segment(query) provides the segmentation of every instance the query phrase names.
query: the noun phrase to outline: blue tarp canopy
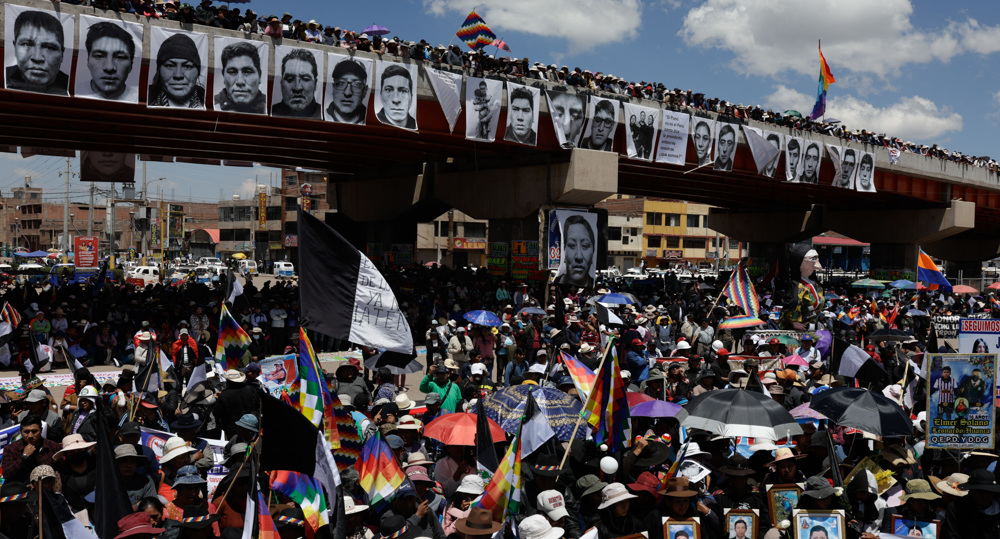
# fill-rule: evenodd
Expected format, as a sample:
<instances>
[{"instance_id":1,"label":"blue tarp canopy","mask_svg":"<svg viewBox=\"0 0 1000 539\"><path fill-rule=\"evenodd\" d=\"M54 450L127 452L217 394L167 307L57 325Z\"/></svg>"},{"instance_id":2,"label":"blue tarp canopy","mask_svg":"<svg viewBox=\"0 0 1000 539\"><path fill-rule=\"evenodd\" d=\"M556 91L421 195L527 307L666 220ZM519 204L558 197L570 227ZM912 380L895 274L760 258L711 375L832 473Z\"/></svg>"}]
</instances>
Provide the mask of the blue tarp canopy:
<instances>
[{"instance_id":1,"label":"blue tarp canopy","mask_svg":"<svg viewBox=\"0 0 1000 539\"><path fill-rule=\"evenodd\" d=\"M23 252L17 252L13 253L13 256L25 258L43 258L48 257L49 253L45 251L36 251L34 252L25 253Z\"/></svg>"}]
</instances>

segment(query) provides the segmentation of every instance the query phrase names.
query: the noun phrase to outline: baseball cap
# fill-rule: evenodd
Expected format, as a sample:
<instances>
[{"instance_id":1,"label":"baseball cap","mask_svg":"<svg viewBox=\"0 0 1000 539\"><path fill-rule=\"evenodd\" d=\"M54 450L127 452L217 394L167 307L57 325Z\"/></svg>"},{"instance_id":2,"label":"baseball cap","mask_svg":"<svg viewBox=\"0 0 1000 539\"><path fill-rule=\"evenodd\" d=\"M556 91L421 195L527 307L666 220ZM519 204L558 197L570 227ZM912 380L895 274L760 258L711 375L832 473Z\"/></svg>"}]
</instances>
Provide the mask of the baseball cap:
<instances>
[{"instance_id":1,"label":"baseball cap","mask_svg":"<svg viewBox=\"0 0 1000 539\"><path fill-rule=\"evenodd\" d=\"M549 520L555 521L568 516L568 512L565 507L565 501L563 496L558 490L547 490L538 494L537 499L537 506L540 511L545 513Z\"/></svg>"},{"instance_id":2,"label":"baseball cap","mask_svg":"<svg viewBox=\"0 0 1000 539\"><path fill-rule=\"evenodd\" d=\"M29 403L41 402L47 400L47 394L42 390L38 389L34 389L29 392L27 397L25 398L24 402Z\"/></svg>"},{"instance_id":3,"label":"baseball cap","mask_svg":"<svg viewBox=\"0 0 1000 539\"><path fill-rule=\"evenodd\" d=\"M404 447L405 443L402 438L394 434L390 434L384 439L391 449L400 449Z\"/></svg>"},{"instance_id":4,"label":"baseball cap","mask_svg":"<svg viewBox=\"0 0 1000 539\"><path fill-rule=\"evenodd\" d=\"M486 371L486 366L480 363L471 365L470 370L472 375L484 375Z\"/></svg>"}]
</instances>

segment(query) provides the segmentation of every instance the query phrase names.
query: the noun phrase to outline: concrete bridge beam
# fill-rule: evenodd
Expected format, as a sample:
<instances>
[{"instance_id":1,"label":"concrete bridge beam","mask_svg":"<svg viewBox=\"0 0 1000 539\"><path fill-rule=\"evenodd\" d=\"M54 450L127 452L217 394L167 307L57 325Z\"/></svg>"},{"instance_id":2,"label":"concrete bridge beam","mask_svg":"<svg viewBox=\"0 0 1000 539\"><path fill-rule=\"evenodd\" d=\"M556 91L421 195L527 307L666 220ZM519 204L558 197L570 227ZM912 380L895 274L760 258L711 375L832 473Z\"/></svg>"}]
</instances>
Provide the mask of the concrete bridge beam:
<instances>
[{"instance_id":1,"label":"concrete bridge beam","mask_svg":"<svg viewBox=\"0 0 1000 539\"><path fill-rule=\"evenodd\" d=\"M950 207L912 210L827 211L824 217L824 229L834 231L856 240L871 243L903 243L922 244L936 242L975 227L975 202L952 200Z\"/></svg>"},{"instance_id":2,"label":"concrete bridge beam","mask_svg":"<svg viewBox=\"0 0 1000 539\"><path fill-rule=\"evenodd\" d=\"M617 153L577 149L573 149L568 162L554 162L518 167L470 171L437 171L434 178L434 195L451 206L475 218L484 219L521 219L537 212L540 207L547 205L592 206L618 192L618 157Z\"/></svg>"},{"instance_id":3,"label":"concrete bridge beam","mask_svg":"<svg viewBox=\"0 0 1000 539\"><path fill-rule=\"evenodd\" d=\"M811 210L787 212L732 212L712 207L708 216L707 227L729 237L753 244L758 243L795 243L812 237L826 231L822 226L823 207L813 206Z\"/></svg>"}]
</instances>

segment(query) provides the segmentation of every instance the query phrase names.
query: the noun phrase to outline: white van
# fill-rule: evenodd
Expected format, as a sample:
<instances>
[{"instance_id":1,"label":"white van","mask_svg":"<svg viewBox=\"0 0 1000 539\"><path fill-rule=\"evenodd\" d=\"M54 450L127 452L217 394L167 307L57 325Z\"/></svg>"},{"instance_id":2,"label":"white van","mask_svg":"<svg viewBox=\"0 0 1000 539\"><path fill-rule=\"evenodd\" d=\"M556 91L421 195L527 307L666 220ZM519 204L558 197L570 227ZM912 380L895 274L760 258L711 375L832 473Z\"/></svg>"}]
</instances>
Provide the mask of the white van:
<instances>
[{"instance_id":1,"label":"white van","mask_svg":"<svg viewBox=\"0 0 1000 539\"><path fill-rule=\"evenodd\" d=\"M160 283L160 269L156 266L136 266L130 270L126 277L126 284L144 287L148 285L154 285Z\"/></svg>"},{"instance_id":2,"label":"white van","mask_svg":"<svg viewBox=\"0 0 1000 539\"><path fill-rule=\"evenodd\" d=\"M238 270L243 276L254 275L258 273L258 269L256 261L247 259L239 260L238 266Z\"/></svg>"},{"instance_id":3,"label":"white van","mask_svg":"<svg viewBox=\"0 0 1000 539\"><path fill-rule=\"evenodd\" d=\"M294 266L291 262L285 261L276 261L273 268L274 276L279 280L287 278L290 279L294 277Z\"/></svg>"}]
</instances>

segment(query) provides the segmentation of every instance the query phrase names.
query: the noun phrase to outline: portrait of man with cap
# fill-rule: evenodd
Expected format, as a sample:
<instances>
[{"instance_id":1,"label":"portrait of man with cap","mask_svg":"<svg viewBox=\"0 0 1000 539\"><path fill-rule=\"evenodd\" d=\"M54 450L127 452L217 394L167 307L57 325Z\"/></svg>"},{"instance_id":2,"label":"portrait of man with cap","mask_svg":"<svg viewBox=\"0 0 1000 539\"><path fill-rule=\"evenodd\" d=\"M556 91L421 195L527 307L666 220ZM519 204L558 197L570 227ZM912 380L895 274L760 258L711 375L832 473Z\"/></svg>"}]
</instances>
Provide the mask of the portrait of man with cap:
<instances>
[{"instance_id":1,"label":"portrait of man with cap","mask_svg":"<svg viewBox=\"0 0 1000 539\"><path fill-rule=\"evenodd\" d=\"M370 75L372 68L372 61L364 58L356 58L338 54L328 53L328 64L334 64L328 84L329 88L326 95L327 105L325 112L325 120L358 125L365 125L370 87Z\"/></svg>"}]
</instances>

